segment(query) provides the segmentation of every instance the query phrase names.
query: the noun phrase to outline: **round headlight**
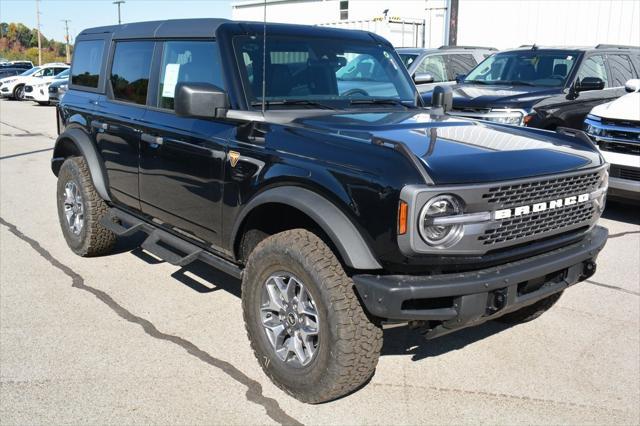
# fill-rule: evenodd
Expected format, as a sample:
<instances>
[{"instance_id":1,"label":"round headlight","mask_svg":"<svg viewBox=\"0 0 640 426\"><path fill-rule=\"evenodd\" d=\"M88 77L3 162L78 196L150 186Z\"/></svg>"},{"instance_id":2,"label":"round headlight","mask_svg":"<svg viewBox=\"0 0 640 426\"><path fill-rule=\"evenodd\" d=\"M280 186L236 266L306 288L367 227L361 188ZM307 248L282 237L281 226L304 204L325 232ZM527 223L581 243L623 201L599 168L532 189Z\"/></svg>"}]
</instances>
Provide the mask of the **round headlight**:
<instances>
[{"instance_id":1,"label":"round headlight","mask_svg":"<svg viewBox=\"0 0 640 426\"><path fill-rule=\"evenodd\" d=\"M462 224L435 224L433 219L446 216L454 216L463 213L461 202L453 196L449 195L439 195L429 200L422 209L419 218L419 231L421 236L427 244L436 248L446 248L451 246L459 241L463 234Z\"/></svg>"}]
</instances>

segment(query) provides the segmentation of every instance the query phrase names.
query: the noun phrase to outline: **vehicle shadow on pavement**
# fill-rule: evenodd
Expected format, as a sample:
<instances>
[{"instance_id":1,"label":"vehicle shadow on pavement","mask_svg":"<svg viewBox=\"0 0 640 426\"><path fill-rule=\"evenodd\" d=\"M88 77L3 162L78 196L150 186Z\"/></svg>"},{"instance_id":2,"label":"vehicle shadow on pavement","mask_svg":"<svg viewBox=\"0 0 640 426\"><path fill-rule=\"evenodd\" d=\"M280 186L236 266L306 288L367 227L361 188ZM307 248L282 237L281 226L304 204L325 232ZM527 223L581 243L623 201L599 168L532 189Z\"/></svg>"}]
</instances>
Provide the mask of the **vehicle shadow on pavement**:
<instances>
[{"instance_id":1,"label":"vehicle shadow on pavement","mask_svg":"<svg viewBox=\"0 0 640 426\"><path fill-rule=\"evenodd\" d=\"M460 330L448 335L431 340L426 340L418 330L412 329L405 325L395 326L389 328L385 328L384 332L383 347L381 353L382 356L396 355L412 355L412 361L419 361L426 358L439 356L449 352L461 349L468 345L503 331L513 326L494 321L490 321L481 325Z\"/></svg>"},{"instance_id":2,"label":"vehicle shadow on pavement","mask_svg":"<svg viewBox=\"0 0 640 426\"><path fill-rule=\"evenodd\" d=\"M629 224L640 225L640 205L628 204L612 201L608 201L604 212L602 218L618 221L629 223Z\"/></svg>"},{"instance_id":3,"label":"vehicle shadow on pavement","mask_svg":"<svg viewBox=\"0 0 640 426\"><path fill-rule=\"evenodd\" d=\"M196 261L172 273L171 277L195 291L204 294L213 292L219 290L223 290L239 298L241 295L241 281L210 266L199 261ZM112 254L118 254L128 252L148 264L153 265L163 263L165 261L155 257L143 250L140 246L146 237L146 235L142 233L123 238L119 238Z\"/></svg>"}]
</instances>

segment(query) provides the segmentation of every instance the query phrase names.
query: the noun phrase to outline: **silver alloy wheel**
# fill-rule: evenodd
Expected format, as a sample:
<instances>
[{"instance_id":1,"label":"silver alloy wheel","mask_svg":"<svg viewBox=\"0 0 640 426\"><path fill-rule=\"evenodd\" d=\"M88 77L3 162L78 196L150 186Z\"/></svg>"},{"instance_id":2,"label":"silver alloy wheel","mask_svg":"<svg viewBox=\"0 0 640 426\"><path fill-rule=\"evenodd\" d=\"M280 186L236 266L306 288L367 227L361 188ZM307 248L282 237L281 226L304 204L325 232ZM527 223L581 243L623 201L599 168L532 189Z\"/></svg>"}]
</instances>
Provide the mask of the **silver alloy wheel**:
<instances>
[{"instance_id":1,"label":"silver alloy wheel","mask_svg":"<svg viewBox=\"0 0 640 426\"><path fill-rule=\"evenodd\" d=\"M84 210L82 196L79 188L74 181L70 181L65 184L64 199L64 211L68 226L72 233L79 235L82 230L84 223Z\"/></svg>"},{"instance_id":2,"label":"silver alloy wheel","mask_svg":"<svg viewBox=\"0 0 640 426\"><path fill-rule=\"evenodd\" d=\"M22 86L18 87L16 95L16 98L19 100L24 100L24 98L25 88L23 84Z\"/></svg>"},{"instance_id":3,"label":"silver alloy wheel","mask_svg":"<svg viewBox=\"0 0 640 426\"><path fill-rule=\"evenodd\" d=\"M315 302L309 292L304 286L301 280L290 274L284 272L270 276L266 281L262 289L261 305L260 309L262 323L267 337L279 359L286 363L295 367L306 366L313 358L319 346L319 328L320 324Z\"/></svg>"}]
</instances>

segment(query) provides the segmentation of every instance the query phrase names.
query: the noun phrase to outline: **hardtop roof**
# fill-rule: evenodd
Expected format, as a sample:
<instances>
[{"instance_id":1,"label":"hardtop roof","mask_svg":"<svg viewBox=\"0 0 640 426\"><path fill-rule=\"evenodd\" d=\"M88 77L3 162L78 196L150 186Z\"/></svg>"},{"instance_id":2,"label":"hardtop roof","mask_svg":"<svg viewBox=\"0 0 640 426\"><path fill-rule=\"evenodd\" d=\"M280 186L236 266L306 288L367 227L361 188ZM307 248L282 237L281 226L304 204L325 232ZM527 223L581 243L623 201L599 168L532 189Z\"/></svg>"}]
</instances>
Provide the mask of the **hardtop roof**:
<instances>
[{"instance_id":1,"label":"hardtop roof","mask_svg":"<svg viewBox=\"0 0 640 426\"><path fill-rule=\"evenodd\" d=\"M140 22L90 28L84 30L76 37L79 39L101 34L112 34L114 39L159 38L206 38L215 37L217 31L221 26L226 24L233 33L261 33L263 28L263 22L235 21L219 18L200 18L198 19L182 19ZM276 23L267 23L267 38L269 34L276 35L288 34L345 38L388 43L385 39L375 34L366 31L314 26Z\"/></svg>"}]
</instances>

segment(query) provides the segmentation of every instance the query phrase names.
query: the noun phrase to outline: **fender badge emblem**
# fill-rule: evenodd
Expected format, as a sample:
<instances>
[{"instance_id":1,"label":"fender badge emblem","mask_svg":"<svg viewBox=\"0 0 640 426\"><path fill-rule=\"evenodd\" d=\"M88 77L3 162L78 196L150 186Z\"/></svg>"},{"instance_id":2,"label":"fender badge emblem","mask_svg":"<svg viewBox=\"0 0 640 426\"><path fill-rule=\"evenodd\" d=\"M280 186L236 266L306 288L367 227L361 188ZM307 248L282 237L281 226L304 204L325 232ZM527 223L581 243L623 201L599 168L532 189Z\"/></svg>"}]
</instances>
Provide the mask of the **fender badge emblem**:
<instances>
[{"instance_id":1,"label":"fender badge emblem","mask_svg":"<svg viewBox=\"0 0 640 426\"><path fill-rule=\"evenodd\" d=\"M230 161L231 167L235 167L237 164L241 154L235 151L229 151L229 154L228 154Z\"/></svg>"}]
</instances>

